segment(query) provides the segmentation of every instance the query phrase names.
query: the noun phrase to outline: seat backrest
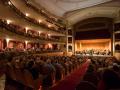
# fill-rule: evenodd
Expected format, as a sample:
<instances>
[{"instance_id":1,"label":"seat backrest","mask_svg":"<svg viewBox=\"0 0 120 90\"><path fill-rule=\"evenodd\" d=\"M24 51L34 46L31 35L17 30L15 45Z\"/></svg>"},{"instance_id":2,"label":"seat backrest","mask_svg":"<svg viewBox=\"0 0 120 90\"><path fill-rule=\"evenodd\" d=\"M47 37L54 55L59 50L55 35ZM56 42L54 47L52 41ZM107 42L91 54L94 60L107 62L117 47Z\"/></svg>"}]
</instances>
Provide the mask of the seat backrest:
<instances>
[{"instance_id":1,"label":"seat backrest","mask_svg":"<svg viewBox=\"0 0 120 90\"><path fill-rule=\"evenodd\" d=\"M16 67L15 72L16 76L16 80L24 85L25 85L26 81L25 83L25 78L23 73L20 68L17 69Z\"/></svg>"},{"instance_id":2,"label":"seat backrest","mask_svg":"<svg viewBox=\"0 0 120 90\"><path fill-rule=\"evenodd\" d=\"M81 81L77 86L75 89L76 90L97 90L97 87L93 84L87 81Z\"/></svg>"},{"instance_id":3,"label":"seat backrest","mask_svg":"<svg viewBox=\"0 0 120 90\"><path fill-rule=\"evenodd\" d=\"M108 89L111 90L120 90L120 88L116 88L118 89Z\"/></svg>"},{"instance_id":4,"label":"seat backrest","mask_svg":"<svg viewBox=\"0 0 120 90\"><path fill-rule=\"evenodd\" d=\"M83 78L84 81L88 81L96 85L98 84L98 80L96 75L93 73L86 73Z\"/></svg>"},{"instance_id":5,"label":"seat backrest","mask_svg":"<svg viewBox=\"0 0 120 90\"><path fill-rule=\"evenodd\" d=\"M9 65L9 67L8 65L6 71L7 69L6 74L6 75L10 77L12 80L16 80L15 68L14 70L13 66Z\"/></svg>"},{"instance_id":6,"label":"seat backrest","mask_svg":"<svg viewBox=\"0 0 120 90\"><path fill-rule=\"evenodd\" d=\"M26 85L30 87L34 88L34 81L32 75L28 70L24 70L24 74Z\"/></svg>"}]
</instances>

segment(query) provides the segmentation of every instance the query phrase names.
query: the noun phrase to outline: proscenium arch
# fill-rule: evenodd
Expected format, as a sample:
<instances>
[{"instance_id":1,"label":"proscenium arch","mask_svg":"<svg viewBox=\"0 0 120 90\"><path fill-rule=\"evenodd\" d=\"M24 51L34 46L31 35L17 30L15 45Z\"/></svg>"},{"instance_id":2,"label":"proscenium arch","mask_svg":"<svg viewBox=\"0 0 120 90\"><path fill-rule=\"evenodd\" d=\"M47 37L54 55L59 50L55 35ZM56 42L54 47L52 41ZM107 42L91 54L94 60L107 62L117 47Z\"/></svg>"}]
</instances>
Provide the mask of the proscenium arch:
<instances>
[{"instance_id":1,"label":"proscenium arch","mask_svg":"<svg viewBox=\"0 0 120 90\"><path fill-rule=\"evenodd\" d=\"M76 23L89 18L99 17L103 17L116 19L119 15L119 12L120 8L116 7L95 7L93 8L92 6L91 8L87 8L82 10L79 10L71 12L66 15L65 16L65 17L68 22L68 26L72 26L72 25L76 24Z\"/></svg>"},{"instance_id":2,"label":"proscenium arch","mask_svg":"<svg viewBox=\"0 0 120 90\"><path fill-rule=\"evenodd\" d=\"M113 22L113 18L103 17L93 17L91 18L87 18L74 24L73 27L74 29L77 28L81 29L79 28L84 29L81 27L87 28L91 28L88 26L93 25L95 26L92 28L99 26L98 27L110 28L109 27ZM96 24L97 25L95 25L95 24ZM89 27L86 27L87 26Z\"/></svg>"}]
</instances>

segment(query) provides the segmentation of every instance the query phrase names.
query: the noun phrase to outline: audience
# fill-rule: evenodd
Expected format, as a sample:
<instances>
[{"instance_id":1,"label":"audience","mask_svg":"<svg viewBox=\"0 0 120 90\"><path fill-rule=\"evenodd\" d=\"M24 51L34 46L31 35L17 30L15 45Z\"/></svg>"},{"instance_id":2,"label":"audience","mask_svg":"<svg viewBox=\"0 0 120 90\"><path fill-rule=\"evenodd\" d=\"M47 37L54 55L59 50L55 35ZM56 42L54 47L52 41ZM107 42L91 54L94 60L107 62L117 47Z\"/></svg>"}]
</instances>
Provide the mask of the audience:
<instances>
[{"instance_id":1,"label":"audience","mask_svg":"<svg viewBox=\"0 0 120 90\"><path fill-rule=\"evenodd\" d=\"M29 74L31 74L32 78L31 78L33 81L34 82L40 81L41 83L42 88L43 86L43 90L45 89L46 90L56 83L57 82L62 79L67 75L69 74L77 68L79 67L82 62L86 62L84 61L84 57L80 57L72 56L71 57L65 56L43 56L35 55L31 54L33 55L25 55L13 57L9 57L9 60L6 61L6 65L3 67L5 67L7 71L5 71L6 75L11 79L21 83L24 85L24 84L33 88L35 88L35 87L34 83L32 86L27 83L25 84L24 76L26 71L29 72L27 75L29 78ZM19 75L17 74L18 72L19 70ZM29 80L29 84L30 82L32 80ZM36 87L38 87L37 85ZM8 72L9 71L11 72ZM26 79L26 76L25 77ZM39 84L40 86L40 83Z\"/></svg>"},{"instance_id":2,"label":"audience","mask_svg":"<svg viewBox=\"0 0 120 90\"><path fill-rule=\"evenodd\" d=\"M85 74L83 78L83 81L88 81L87 84L87 86L89 82L93 84L95 84L93 85L97 87L97 89L95 90L120 90L120 63L119 63L120 61L117 60L113 57L103 57L97 56L93 56L88 58L92 59L91 60L91 62L88 68L86 73ZM83 88L82 90L87 90ZM76 87L80 87L79 85ZM78 89L76 90L80 90L82 89ZM91 87L92 89L92 86Z\"/></svg>"},{"instance_id":3,"label":"audience","mask_svg":"<svg viewBox=\"0 0 120 90\"><path fill-rule=\"evenodd\" d=\"M48 22L45 21L45 23L39 23L39 21L33 18L27 16L19 10L18 8L15 7L15 6L13 5L12 2L10 6L14 11L17 12L22 18L27 19L29 22L31 22L42 27L51 30L51 31L59 32L59 33L64 33L65 34L65 28L60 28L59 26L56 26L56 24L54 24L54 26L51 27L48 27L48 25L46 23L48 23ZM46 15L45 13L44 15ZM51 23L50 21L49 23ZM8 5L9 5L9 4ZM52 23L53 24L53 23ZM59 29L60 28L60 29ZM61 31L62 30L62 31Z\"/></svg>"},{"instance_id":4,"label":"audience","mask_svg":"<svg viewBox=\"0 0 120 90\"><path fill-rule=\"evenodd\" d=\"M6 73L7 77L11 78L11 79L21 83L26 86L26 85L31 87L28 82L25 84L26 79L22 78L25 76L25 72L27 71L30 73L27 75L31 74L32 78L28 78L31 79L31 83L33 80L34 83L39 81L40 84L43 88L43 90L47 90L48 89L53 85L64 78L64 77L72 72L80 66L80 64L86 61L86 57L82 56L43 56L32 54L22 54L21 56L19 55L14 55L14 52L13 55L8 54L7 57L3 54L1 54L2 56L1 60L6 62L4 64L3 61L2 70L4 66L4 72ZM107 90L120 89L120 62L113 57L112 57L92 56L91 57L87 57L87 59L90 59L90 64L83 78L83 81L87 82L87 84L93 87L93 85L95 90L95 88L98 90ZM32 84L32 88L38 87L37 88L37 90L39 86L34 86L36 85ZM77 90L79 90L79 86L77 86ZM18 72L19 70L19 75L15 72ZM84 90L86 89L81 89ZM81 85L80 83L79 85Z\"/></svg>"},{"instance_id":5,"label":"audience","mask_svg":"<svg viewBox=\"0 0 120 90\"><path fill-rule=\"evenodd\" d=\"M98 90L107 90L120 89L120 78L117 73L116 74L113 70L107 69L106 69L103 74L102 77L103 78L99 81L98 86Z\"/></svg>"},{"instance_id":6,"label":"audience","mask_svg":"<svg viewBox=\"0 0 120 90\"><path fill-rule=\"evenodd\" d=\"M28 30L26 34L26 32L25 28L19 26L11 23L9 24L8 25L6 20L4 20L0 19L0 27L4 28L12 32L23 36L32 38L37 39L45 40L54 41L60 42L62 41L58 38L50 36L52 37L50 37L45 33L41 33L39 36L38 32L37 32L34 30Z\"/></svg>"}]
</instances>

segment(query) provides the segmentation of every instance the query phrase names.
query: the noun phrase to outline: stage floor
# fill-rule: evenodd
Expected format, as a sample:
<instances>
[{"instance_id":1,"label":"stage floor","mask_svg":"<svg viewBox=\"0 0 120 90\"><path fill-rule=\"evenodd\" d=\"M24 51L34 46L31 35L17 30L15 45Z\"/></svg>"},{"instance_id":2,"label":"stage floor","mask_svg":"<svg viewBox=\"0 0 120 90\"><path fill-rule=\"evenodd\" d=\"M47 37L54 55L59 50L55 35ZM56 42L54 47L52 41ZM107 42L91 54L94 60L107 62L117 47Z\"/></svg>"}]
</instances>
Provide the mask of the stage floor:
<instances>
[{"instance_id":1,"label":"stage floor","mask_svg":"<svg viewBox=\"0 0 120 90\"><path fill-rule=\"evenodd\" d=\"M87 55L75 54L77 56L86 57L84 56L91 57L114 57L110 55L89 55L85 54Z\"/></svg>"}]
</instances>

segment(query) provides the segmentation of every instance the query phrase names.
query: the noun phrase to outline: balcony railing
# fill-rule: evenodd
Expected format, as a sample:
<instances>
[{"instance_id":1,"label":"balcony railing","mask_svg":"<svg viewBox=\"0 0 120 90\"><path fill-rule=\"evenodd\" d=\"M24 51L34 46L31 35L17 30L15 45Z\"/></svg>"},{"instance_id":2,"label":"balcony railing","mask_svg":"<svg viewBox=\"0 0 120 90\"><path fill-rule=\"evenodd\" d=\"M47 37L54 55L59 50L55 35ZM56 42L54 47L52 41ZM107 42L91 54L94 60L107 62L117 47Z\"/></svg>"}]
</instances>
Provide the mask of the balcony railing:
<instances>
[{"instance_id":1,"label":"balcony railing","mask_svg":"<svg viewBox=\"0 0 120 90\"><path fill-rule=\"evenodd\" d=\"M34 6L29 3L28 4L28 0L23 0L27 6L31 7L32 9L39 13L44 17L48 19L46 20L51 23L55 23L55 25L59 27L63 26L64 28L65 24L61 22L64 22L62 20L55 17L52 17L54 16L49 14L51 13L47 14L44 12L43 13L43 9L38 9L38 8ZM46 12L48 12L47 10ZM51 16L51 17L50 18L50 16Z\"/></svg>"},{"instance_id":2,"label":"balcony railing","mask_svg":"<svg viewBox=\"0 0 120 90\"><path fill-rule=\"evenodd\" d=\"M48 50L40 51L42 50L38 51L33 50L31 51L26 50L24 51L18 51L14 49L15 50L10 49L13 51L9 51L3 50L5 51L0 51L0 57L6 58L7 59L11 57L14 57L24 55L25 57L25 55L38 54L51 53L62 52L64 51L58 50Z\"/></svg>"},{"instance_id":3,"label":"balcony railing","mask_svg":"<svg viewBox=\"0 0 120 90\"><path fill-rule=\"evenodd\" d=\"M14 6L10 0L6 0L6 2L5 3L11 7L9 8L11 8L18 14L19 14L20 17L26 19L26 20L39 26L47 29L52 31L64 34L66 33L65 29L63 30L62 28L58 28L61 30L56 29L53 27L47 27L49 26L43 23L38 23L40 22L32 18L27 16L17 8ZM9 1L10 4L8 4Z\"/></svg>"},{"instance_id":4,"label":"balcony railing","mask_svg":"<svg viewBox=\"0 0 120 90\"><path fill-rule=\"evenodd\" d=\"M32 38L42 40L48 41L59 42L65 42L63 41L62 40L50 37L46 37L42 35L41 36L28 33L25 32L25 28L23 28L19 26L12 24L7 24L7 21L0 19L0 26L1 28L5 28L7 30L19 35Z\"/></svg>"}]
</instances>

